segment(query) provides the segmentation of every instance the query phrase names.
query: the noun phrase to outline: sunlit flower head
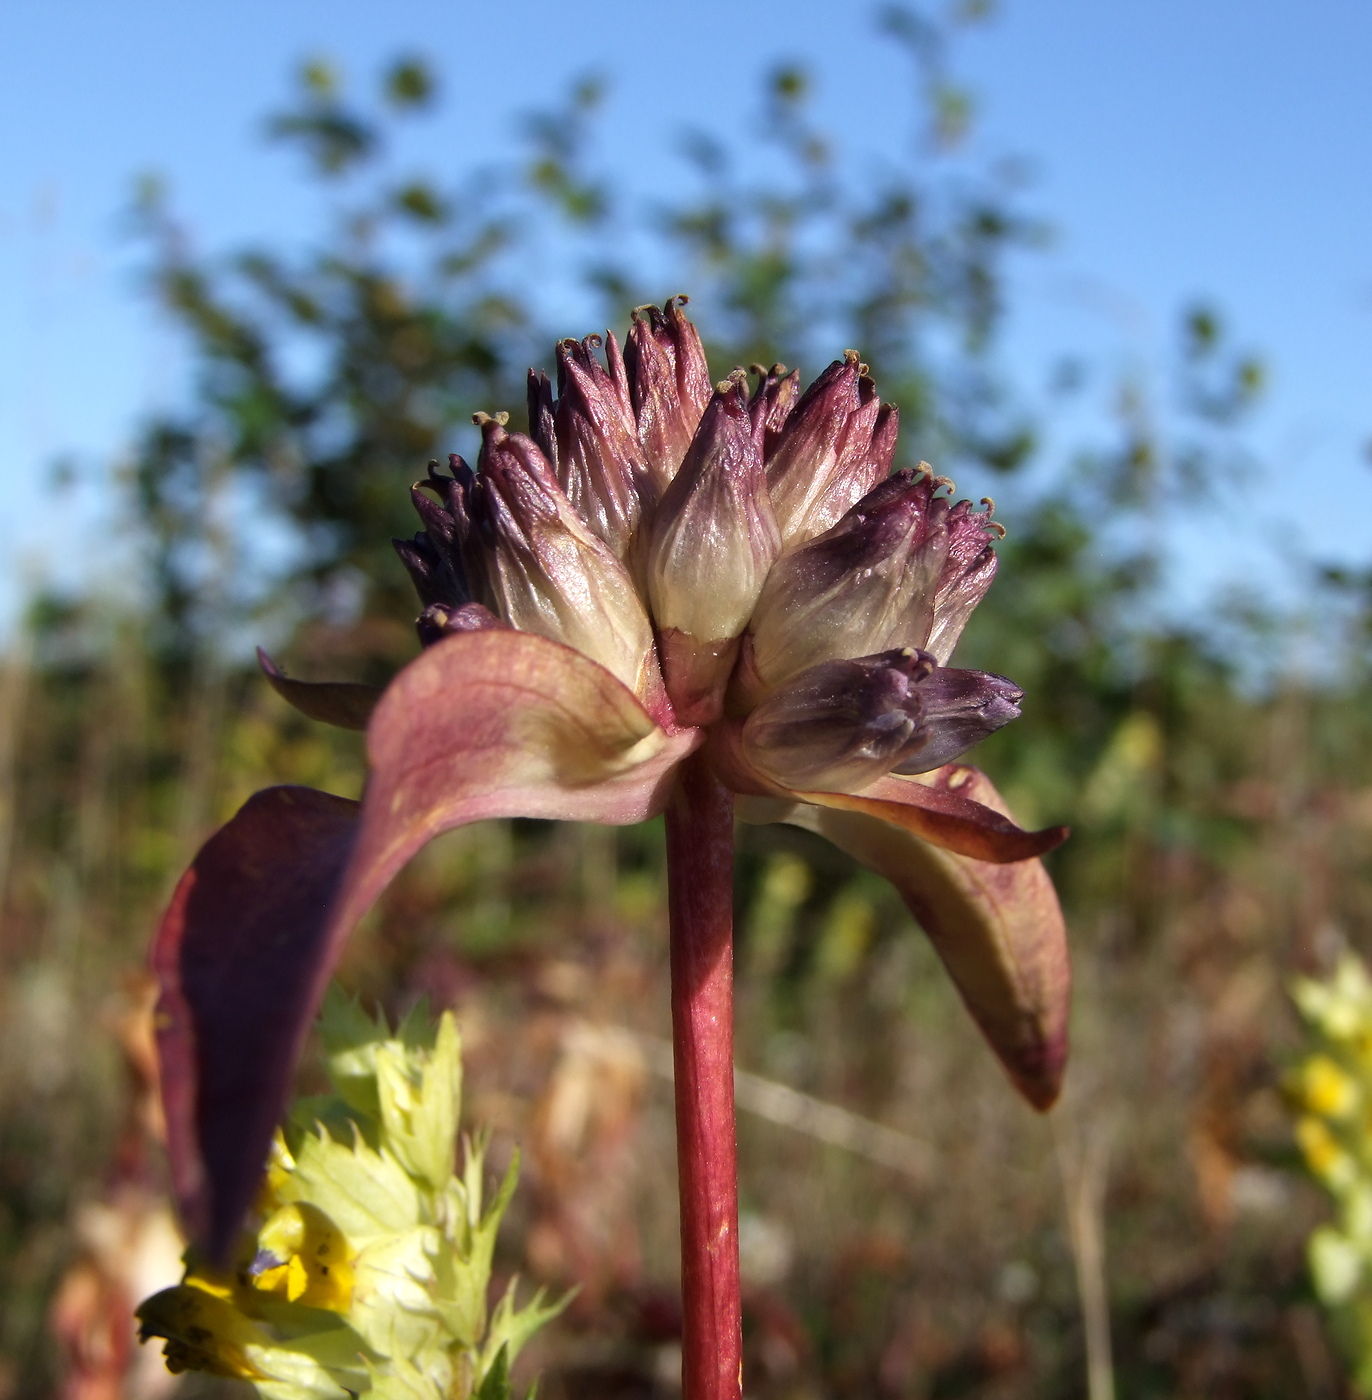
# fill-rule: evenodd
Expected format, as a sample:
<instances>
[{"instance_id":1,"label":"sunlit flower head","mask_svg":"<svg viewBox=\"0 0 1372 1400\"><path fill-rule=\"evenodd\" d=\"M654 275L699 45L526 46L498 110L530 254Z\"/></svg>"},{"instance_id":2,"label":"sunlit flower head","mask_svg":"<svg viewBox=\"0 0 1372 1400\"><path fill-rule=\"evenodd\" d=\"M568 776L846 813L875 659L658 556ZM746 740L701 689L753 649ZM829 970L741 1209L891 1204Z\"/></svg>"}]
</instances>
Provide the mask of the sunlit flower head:
<instances>
[{"instance_id":1,"label":"sunlit flower head","mask_svg":"<svg viewBox=\"0 0 1372 1400\"><path fill-rule=\"evenodd\" d=\"M483 440L475 471L455 455L446 474L434 467L413 492L424 530L396 546L425 604L419 634L429 644L477 617L564 643L605 666L669 728L742 721L770 705L770 720L753 724L745 754L768 753L761 770L790 785L864 787L886 771L921 772L941 766L1017 715L1020 692L1002 678L947 669L958 636L994 577L999 526L925 467L892 473L898 419L853 351L834 363L804 392L785 366L736 371L710 389L700 338L676 299L635 313L625 354L612 333L558 344L556 398L547 374L530 373L529 434L508 431L508 415L478 415ZM878 661L897 651L919 657L918 663Z\"/></svg>"}]
</instances>

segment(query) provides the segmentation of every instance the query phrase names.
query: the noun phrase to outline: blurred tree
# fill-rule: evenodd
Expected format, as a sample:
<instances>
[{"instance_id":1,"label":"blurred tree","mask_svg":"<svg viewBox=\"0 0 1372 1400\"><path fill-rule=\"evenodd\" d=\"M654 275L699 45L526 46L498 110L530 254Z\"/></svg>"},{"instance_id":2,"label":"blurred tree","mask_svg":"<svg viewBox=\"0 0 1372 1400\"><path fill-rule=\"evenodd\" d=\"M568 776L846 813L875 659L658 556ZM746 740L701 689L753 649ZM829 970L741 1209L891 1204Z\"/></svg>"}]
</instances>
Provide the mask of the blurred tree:
<instances>
[{"instance_id":1,"label":"blurred tree","mask_svg":"<svg viewBox=\"0 0 1372 1400\"><path fill-rule=\"evenodd\" d=\"M446 181L397 173L389 156L397 126L415 120L438 99L438 81L417 58L402 58L383 77L377 102L355 100L323 60L302 67L293 104L268 122L270 136L297 149L329 208L323 237L295 251L247 249L221 257L194 252L159 188L146 186L137 205L158 298L189 342L196 382L188 405L147 424L136 453L137 505L154 548L156 597L176 646L207 632L222 638L227 616L278 599L284 581L304 615L388 613L410 606L386 539L412 529L405 485L452 442L471 411L523 402L523 372L552 338L529 294L528 266L551 267L554 282L582 293L599 325L622 323L629 305L691 289L716 364L831 359L846 343L863 347L884 393L902 404L906 453L1014 470L1033 446L1027 422L1009 415L990 370L1006 254L1033 241L1036 227L1016 210L1013 184L947 162L966 125L948 114L962 102L946 72L942 32L901 7L887 7L884 25L910 51L927 128L908 162L867 177L838 159L838 142L813 123L810 74L784 65L767 77L757 128L735 144L695 129L682 139L695 186L665 206L644 206L634 190L596 170L595 120L603 89L591 78L576 84L561 107L527 117L517 155ZM241 537L227 558L214 533L249 517L258 539L266 516L287 527L289 547L272 562Z\"/></svg>"}]
</instances>

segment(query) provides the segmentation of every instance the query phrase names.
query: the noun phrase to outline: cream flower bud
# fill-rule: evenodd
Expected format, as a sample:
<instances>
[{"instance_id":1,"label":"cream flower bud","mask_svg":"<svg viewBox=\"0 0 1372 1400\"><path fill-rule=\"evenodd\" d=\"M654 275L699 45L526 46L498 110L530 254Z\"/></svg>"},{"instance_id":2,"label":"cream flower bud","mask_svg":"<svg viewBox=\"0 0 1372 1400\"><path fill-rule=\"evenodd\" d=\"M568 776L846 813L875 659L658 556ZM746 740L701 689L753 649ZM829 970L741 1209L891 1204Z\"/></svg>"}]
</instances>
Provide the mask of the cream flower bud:
<instances>
[{"instance_id":1,"label":"cream flower bud","mask_svg":"<svg viewBox=\"0 0 1372 1400\"><path fill-rule=\"evenodd\" d=\"M508 433L499 422L481 415L483 436L479 467L467 491L468 505L484 564L486 604L509 625L565 643L606 667L631 689L643 694L649 681L652 627L627 571L606 545L588 530L568 501L543 453L529 437Z\"/></svg>"},{"instance_id":2,"label":"cream flower bud","mask_svg":"<svg viewBox=\"0 0 1372 1400\"><path fill-rule=\"evenodd\" d=\"M953 505L938 492L947 482L903 470L873 488L829 531L777 560L752 616L750 674L756 693L749 700L819 662L904 647L929 650L942 665L968 616L990 582L996 562L990 543L998 529L966 502Z\"/></svg>"},{"instance_id":3,"label":"cream flower bud","mask_svg":"<svg viewBox=\"0 0 1372 1400\"><path fill-rule=\"evenodd\" d=\"M767 454L767 483L784 543L789 549L832 527L853 505L891 471L898 422L894 408L881 406L875 387L855 351L847 351L843 360L832 363L801 397Z\"/></svg>"},{"instance_id":4,"label":"cream flower bud","mask_svg":"<svg viewBox=\"0 0 1372 1400\"><path fill-rule=\"evenodd\" d=\"M597 335L558 344L558 397L554 405L546 375L529 373L530 432L552 465L565 494L584 522L622 561L628 555L645 497L650 501L655 491L638 437L623 357L613 334L606 334L606 366L595 353L601 342Z\"/></svg>"},{"instance_id":5,"label":"cream flower bud","mask_svg":"<svg viewBox=\"0 0 1372 1400\"><path fill-rule=\"evenodd\" d=\"M668 692L677 708L692 711L698 724L714 709L736 652L733 644L743 631L781 544L768 497L761 453L750 413L744 374L740 371L721 384L706 410L686 458L658 506L647 555L647 583L653 614L664 641L663 662ZM714 697L697 710L697 702L705 696Z\"/></svg>"},{"instance_id":6,"label":"cream flower bud","mask_svg":"<svg viewBox=\"0 0 1372 1400\"><path fill-rule=\"evenodd\" d=\"M856 659L824 662L801 673L752 712L741 729L743 755L763 776L792 789L858 791L888 772L922 741L921 682L936 668L932 656L913 649L900 649Z\"/></svg>"},{"instance_id":7,"label":"cream flower bud","mask_svg":"<svg viewBox=\"0 0 1372 1400\"><path fill-rule=\"evenodd\" d=\"M647 465L659 494L680 468L712 393L707 360L697 331L681 312L686 297L670 297L661 310L652 305L635 310L624 357L632 406Z\"/></svg>"}]
</instances>

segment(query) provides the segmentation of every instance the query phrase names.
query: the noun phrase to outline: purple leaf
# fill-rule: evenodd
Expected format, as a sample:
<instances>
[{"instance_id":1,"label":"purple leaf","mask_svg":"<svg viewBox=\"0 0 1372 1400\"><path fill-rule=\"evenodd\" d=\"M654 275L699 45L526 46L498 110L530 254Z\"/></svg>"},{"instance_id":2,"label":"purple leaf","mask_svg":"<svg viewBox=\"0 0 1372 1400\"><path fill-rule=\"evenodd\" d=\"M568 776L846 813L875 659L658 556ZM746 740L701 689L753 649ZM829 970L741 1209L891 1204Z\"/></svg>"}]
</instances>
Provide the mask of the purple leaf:
<instances>
[{"instance_id":1,"label":"purple leaf","mask_svg":"<svg viewBox=\"0 0 1372 1400\"><path fill-rule=\"evenodd\" d=\"M162 986L164 1099L175 1190L191 1237L215 1259L224 1260L253 1195L308 1029L347 936L397 872L427 841L446 830L483 818L521 816L628 824L661 812L678 762L701 743L699 730L666 733L612 674L568 647L530 634L501 629L459 634L437 642L397 675L377 707L367 733L371 775L359 818L359 805L307 789L278 787L257 795L205 846L178 888L154 947L153 963Z\"/></svg>"},{"instance_id":2,"label":"purple leaf","mask_svg":"<svg viewBox=\"0 0 1372 1400\"><path fill-rule=\"evenodd\" d=\"M328 916L355 839L360 804L302 787L275 787L255 794L231 821L208 841L178 885L153 944L151 963L162 989L157 1014L157 1036L173 1185L187 1232L215 1261L225 1262L258 1186L268 1144L289 1090L313 1006L318 969L328 949Z\"/></svg>"}]
</instances>

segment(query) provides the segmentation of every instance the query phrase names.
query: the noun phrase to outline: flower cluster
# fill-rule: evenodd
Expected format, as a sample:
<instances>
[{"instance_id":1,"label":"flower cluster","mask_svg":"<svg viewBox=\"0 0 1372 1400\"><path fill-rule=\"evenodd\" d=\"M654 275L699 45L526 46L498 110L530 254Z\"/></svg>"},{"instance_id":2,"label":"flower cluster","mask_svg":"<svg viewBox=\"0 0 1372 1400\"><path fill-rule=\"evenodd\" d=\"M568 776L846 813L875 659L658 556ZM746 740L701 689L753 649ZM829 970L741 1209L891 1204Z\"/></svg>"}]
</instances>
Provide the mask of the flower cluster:
<instances>
[{"instance_id":1,"label":"flower cluster","mask_svg":"<svg viewBox=\"0 0 1372 1400\"><path fill-rule=\"evenodd\" d=\"M455 1174L461 1082L460 1042L451 1012L430 1026L422 1010L413 1013L392 1033L332 988L319 1023L333 1094L300 1101L273 1146L251 1227L244 1231L230 1268L217 1270L191 1252L184 1282L147 1299L138 1310L143 1338L164 1337L166 1363L173 1372L196 1370L248 1380L269 1400L341 1400L364 1394L376 1400L509 1400L509 1367L526 1340L561 1307L544 1305L542 1292L517 1309L512 1284L488 1317L487 1297L496 1232L515 1185L517 1164L512 1164L492 1201L484 1203L485 1140L465 1141L462 1175Z\"/></svg>"},{"instance_id":2,"label":"flower cluster","mask_svg":"<svg viewBox=\"0 0 1372 1400\"><path fill-rule=\"evenodd\" d=\"M558 344L556 383L530 372L528 434L511 432L507 414L478 415L483 440L475 470L456 457L412 489L423 530L396 546L420 594L420 652L384 689L289 678L263 657L267 677L282 696L311 717L367 731L369 775L361 803L296 786L260 791L202 849L177 888L152 950L161 989L159 1041L173 1178L185 1221L212 1257L225 1258L247 1208L314 1009L351 930L406 862L438 834L478 819L515 817L633 824L715 793L726 847L732 820L791 823L816 832L892 883L925 930L1014 1085L1039 1109L1055 1101L1065 1064L1070 973L1062 912L1040 856L1066 838L1066 829L1020 830L987 777L954 759L1019 713L1020 690L1004 677L949 666L956 640L994 576L999 525L926 469L893 469L898 416L851 351L806 388L780 365L711 383L700 339L677 299L636 312L622 350L614 335ZM696 881L691 857L668 858L677 893Z\"/></svg>"},{"instance_id":3,"label":"flower cluster","mask_svg":"<svg viewBox=\"0 0 1372 1400\"><path fill-rule=\"evenodd\" d=\"M1308 1170L1333 1198L1335 1218L1312 1232L1307 1252L1315 1290L1327 1309L1364 1393L1372 1393L1372 979L1361 960L1346 954L1328 981L1300 979L1291 992L1316 1044L1287 1074L1284 1087L1297 1114L1295 1136Z\"/></svg>"},{"instance_id":4,"label":"flower cluster","mask_svg":"<svg viewBox=\"0 0 1372 1400\"><path fill-rule=\"evenodd\" d=\"M741 369L712 388L700 339L677 300L636 311L623 352L614 335L592 336L559 344L557 396L545 374L530 372L528 435L508 431L508 415L478 415L483 440L475 472L457 455L412 490L424 530L396 546L425 605L417 627L426 644L455 632L505 626L563 642L611 671L665 727L710 726L724 718L736 766L762 787L860 790L890 771L914 775L943 765L1019 714L1020 690L1002 677L946 666L958 636L996 571L993 542L1002 531L985 508L950 500L951 483L924 468L892 472L898 412L880 401L866 367L851 350L801 393L798 373L755 366L752 392Z\"/></svg>"}]
</instances>

